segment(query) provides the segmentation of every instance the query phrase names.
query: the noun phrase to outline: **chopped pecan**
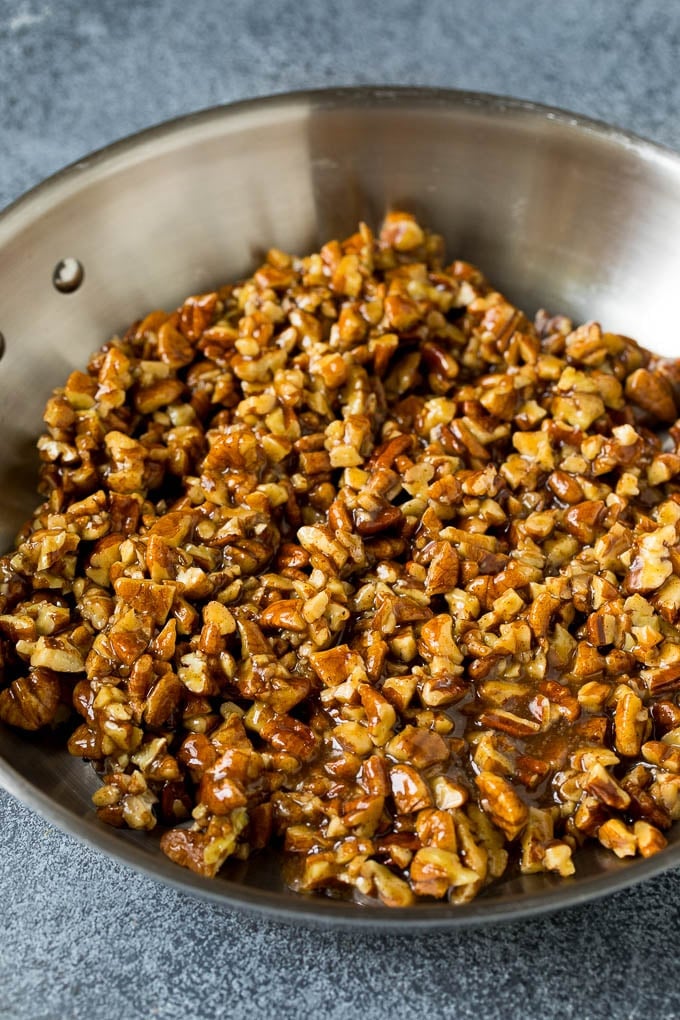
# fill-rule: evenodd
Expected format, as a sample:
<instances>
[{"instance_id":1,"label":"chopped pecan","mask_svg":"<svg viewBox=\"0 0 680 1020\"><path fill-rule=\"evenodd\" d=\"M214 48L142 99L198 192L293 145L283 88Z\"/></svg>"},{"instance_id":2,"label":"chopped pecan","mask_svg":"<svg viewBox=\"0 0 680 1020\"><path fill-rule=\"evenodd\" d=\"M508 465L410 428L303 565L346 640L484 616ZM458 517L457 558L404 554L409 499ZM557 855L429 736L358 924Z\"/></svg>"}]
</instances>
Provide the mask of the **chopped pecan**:
<instances>
[{"instance_id":1,"label":"chopped pecan","mask_svg":"<svg viewBox=\"0 0 680 1020\"><path fill-rule=\"evenodd\" d=\"M624 691L617 701L614 720L615 746L618 752L622 755L632 757L639 754L649 719L649 715L640 698L631 691Z\"/></svg>"},{"instance_id":2,"label":"chopped pecan","mask_svg":"<svg viewBox=\"0 0 680 1020\"><path fill-rule=\"evenodd\" d=\"M407 764L393 765L390 771L390 781L392 792L398 811L402 814L409 814L432 805L432 796L426 783L414 767Z\"/></svg>"},{"instance_id":3,"label":"chopped pecan","mask_svg":"<svg viewBox=\"0 0 680 1020\"><path fill-rule=\"evenodd\" d=\"M489 814L494 822L505 834L508 839L512 840L521 832L529 817L528 809L508 780L491 772L485 771L474 777L481 796L482 805Z\"/></svg>"},{"instance_id":4,"label":"chopped pecan","mask_svg":"<svg viewBox=\"0 0 680 1020\"><path fill-rule=\"evenodd\" d=\"M241 807L233 810L229 815L212 817L205 828L183 829L176 828L168 830L161 838L161 848L166 855L176 862L203 876L214 877L226 859L235 852L240 835L246 827L248 818L245 809Z\"/></svg>"},{"instance_id":5,"label":"chopped pecan","mask_svg":"<svg viewBox=\"0 0 680 1020\"><path fill-rule=\"evenodd\" d=\"M44 666L30 669L27 676L15 678L8 688L0 692L0 719L13 726L26 730L35 730L54 722L61 699L61 687L57 673Z\"/></svg>"},{"instance_id":6,"label":"chopped pecan","mask_svg":"<svg viewBox=\"0 0 680 1020\"><path fill-rule=\"evenodd\" d=\"M416 894L441 898L446 895L449 889L476 883L480 876L474 871L462 865L457 854L437 847L424 847L416 852L410 867L411 884Z\"/></svg>"},{"instance_id":7,"label":"chopped pecan","mask_svg":"<svg viewBox=\"0 0 680 1020\"><path fill-rule=\"evenodd\" d=\"M533 324L468 263L444 261L443 242L403 211L390 212L377 237L367 224L301 259L272 248L250 278L188 299L175 311L153 311L93 355L47 402L40 449L42 502L0 565L0 719L31 730L61 722L71 701L79 717L67 744L71 754L96 761L105 781L95 796L99 819L150 830L158 817L174 827L161 842L170 857L206 876L276 839L298 859L290 883L302 892L354 893L403 908L422 896L466 903L517 860L523 872L573 873L572 850L592 838L621 855L651 854L664 846L662 834L680 815L680 447L680 360L658 359L628 338L541 311Z\"/></svg>"},{"instance_id":8,"label":"chopped pecan","mask_svg":"<svg viewBox=\"0 0 680 1020\"><path fill-rule=\"evenodd\" d=\"M639 368L627 377L625 391L628 399L643 410L654 420L669 424L674 423L678 415L672 387L667 377L659 373L652 372L645 368Z\"/></svg>"}]
</instances>

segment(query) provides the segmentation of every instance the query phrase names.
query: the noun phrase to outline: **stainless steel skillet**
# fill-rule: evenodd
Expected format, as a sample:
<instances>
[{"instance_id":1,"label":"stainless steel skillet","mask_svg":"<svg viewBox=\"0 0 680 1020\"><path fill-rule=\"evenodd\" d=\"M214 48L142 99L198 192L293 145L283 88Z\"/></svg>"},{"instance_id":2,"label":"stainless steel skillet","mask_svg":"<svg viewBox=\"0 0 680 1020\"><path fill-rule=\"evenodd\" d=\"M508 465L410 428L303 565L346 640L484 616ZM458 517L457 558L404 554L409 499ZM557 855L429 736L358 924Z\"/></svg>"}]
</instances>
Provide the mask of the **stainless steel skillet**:
<instances>
[{"instance_id":1,"label":"stainless steel skillet","mask_svg":"<svg viewBox=\"0 0 680 1020\"><path fill-rule=\"evenodd\" d=\"M389 206L406 206L446 236L449 253L478 263L511 298L532 313L540 305L581 318L599 318L608 329L628 333L662 354L680 356L675 283L680 277L680 156L612 128L520 101L466 93L419 89L360 88L284 95L211 110L161 126L114 145L61 172L18 201L0 217L0 330L6 339L0 369L0 547L5 548L34 503L36 460L33 450L48 392L110 335L153 307L174 306L183 296L245 274L263 249L273 245L300 253L351 229L361 217L375 223ZM89 801L97 782L90 768L53 744L0 729L0 783L66 830L110 855L190 893L297 922L410 930L488 923L544 912L600 896L680 863L680 832L672 833L669 849L647 861L619 862L594 849L579 855L577 877L563 881L542 875L508 880L465 907L425 905L403 912L298 896L283 888L276 859L262 854L209 882L177 868L161 854L154 837L110 830L96 820ZM75 258L85 273L79 286L68 291L69 275ZM53 286L54 271L67 290Z\"/></svg>"}]
</instances>

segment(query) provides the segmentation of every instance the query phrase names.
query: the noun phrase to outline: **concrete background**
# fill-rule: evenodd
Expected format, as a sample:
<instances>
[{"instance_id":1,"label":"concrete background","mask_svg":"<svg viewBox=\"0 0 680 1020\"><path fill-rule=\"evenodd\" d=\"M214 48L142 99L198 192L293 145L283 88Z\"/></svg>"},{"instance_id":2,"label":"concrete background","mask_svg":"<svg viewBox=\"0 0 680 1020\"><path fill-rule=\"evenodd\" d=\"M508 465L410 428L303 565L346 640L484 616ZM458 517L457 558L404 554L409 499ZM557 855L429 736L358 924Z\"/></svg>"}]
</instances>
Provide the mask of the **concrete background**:
<instances>
[{"instance_id":1,"label":"concrete background","mask_svg":"<svg viewBox=\"0 0 680 1020\"><path fill-rule=\"evenodd\" d=\"M298 930L224 911L163 888L67 838L6 794L0 794L0 1017L27 1020L96 1020L100 1018L353 1018L479 1017L484 1018L668 1018L680 1016L675 940L680 920L680 873L675 872L595 904L536 921L460 934L410 938ZM59 167L136 129L212 104L291 88L357 83L426 84L498 92L571 108L680 148L680 5L668 0L439 0L248 2L167 0L163 2L0 0L0 206Z\"/></svg>"}]
</instances>

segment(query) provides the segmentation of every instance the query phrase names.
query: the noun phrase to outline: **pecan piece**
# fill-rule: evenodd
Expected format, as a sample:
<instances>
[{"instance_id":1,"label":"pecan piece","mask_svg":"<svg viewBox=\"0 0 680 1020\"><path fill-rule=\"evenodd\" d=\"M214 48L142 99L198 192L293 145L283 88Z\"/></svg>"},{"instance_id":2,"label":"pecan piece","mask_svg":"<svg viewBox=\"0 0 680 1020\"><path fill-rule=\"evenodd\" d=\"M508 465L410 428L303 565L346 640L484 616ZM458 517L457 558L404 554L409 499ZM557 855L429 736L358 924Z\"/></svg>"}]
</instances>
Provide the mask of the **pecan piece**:
<instances>
[{"instance_id":1,"label":"pecan piece","mask_svg":"<svg viewBox=\"0 0 680 1020\"><path fill-rule=\"evenodd\" d=\"M419 770L431 765L444 762L449 758L450 750L446 741L436 732L412 726L407 726L387 744L386 750L389 755L400 761L409 762Z\"/></svg>"},{"instance_id":2,"label":"pecan piece","mask_svg":"<svg viewBox=\"0 0 680 1020\"><path fill-rule=\"evenodd\" d=\"M520 798L511 783L504 778L488 771L483 771L474 778L481 795L481 804L492 820L505 834L508 839L512 840L521 832L529 817L529 811L527 806Z\"/></svg>"},{"instance_id":3,"label":"pecan piece","mask_svg":"<svg viewBox=\"0 0 680 1020\"><path fill-rule=\"evenodd\" d=\"M586 777L585 788L604 804L618 810L625 810L630 805L630 796L605 769L603 765L597 763L589 771Z\"/></svg>"},{"instance_id":4,"label":"pecan piece","mask_svg":"<svg viewBox=\"0 0 680 1020\"><path fill-rule=\"evenodd\" d=\"M640 698L631 691L627 691L617 700L614 723L615 745L618 752L622 755L632 757L638 754L640 750L649 719L649 715Z\"/></svg>"},{"instance_id":5,"label":"pecan piece","mask_svg":"<svg viewBox=\"0 0 680 1020\"><path fill-rule=\"evenodd\" d=\"M166 723L179 706L184 693L186 689L182 683L173 673L169 672L162 675L147 694L144 710L144 718L148 725L154 727L159 727Z\"/></svg>"},{"instance_id":6,"label":"pecan piece","mask_svg":"<svg viewBox=\"0 0 680 1020\"><path fill-rule=\"evenodd\" d=\"M394 765L390 770L390 781L392 792L397 809L400 814L410 814L432 805L432 796L426 783L415 768L407 764Z\"/></svg>"},{"instance_id":7,"label":"pecan piece","mask_svg":"<svg viewBox=\"0 0 680 1020\"><path fill-rule=\"evenodd\" d=\"M411 885L416 894L438 898L444 897L450 889L477 883L479 879L478 874L462 864L457 854L437 847L423 847L416 852L409 870Z\"/></svg>"},{"instance_id":8,"label":"pecan piece","mask_svg":"<svg viewBox=\"0 0 680 1020\"><path fill-rule=\"evenodd\" d=\"M205 829L171 829L162 836L160 843L162 851L173 861L203 876L214 877L229 856L235 852L239 837L247 825L248 817L244 808L237 808L228 815L212 817Z\"/></svg>"},{"instance_id":9,"label":"pecan piece","mask_svg":"<svg viewBox=\"0 0 680 1020\"><path fill-rule=\"evenodd\" d=\"M670 424L674 423L678 416L672 387L667 377L659 373L652 372L645 368L639 368L630 375L626 381L625 392L628 399L639 407L655 420Z\"/></svg>"},{"instance_id":10,"label":"pecan piece","mask_svg":"<svg viewBox=\"0 0 680 1020\"><path fill-rule=\"evenodd\" d=\"M27 676L15 679L8 688L0 692L0 719L12 726L31 731L35 730L54 722L61 699L61 688L59 679L56 673L46 667L37 667L30 670Z\"/></svg>"}]
</instances>

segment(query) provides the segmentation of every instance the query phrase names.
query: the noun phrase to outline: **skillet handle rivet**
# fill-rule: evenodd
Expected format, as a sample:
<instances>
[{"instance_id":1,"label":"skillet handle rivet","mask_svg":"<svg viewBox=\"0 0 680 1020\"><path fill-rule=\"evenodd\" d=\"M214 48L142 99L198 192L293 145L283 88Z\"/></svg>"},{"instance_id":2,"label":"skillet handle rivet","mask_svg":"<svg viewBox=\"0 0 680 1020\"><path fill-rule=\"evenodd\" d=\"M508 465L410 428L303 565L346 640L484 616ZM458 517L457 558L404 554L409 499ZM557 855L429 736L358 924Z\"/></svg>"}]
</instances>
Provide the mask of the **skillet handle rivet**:
<instances>
[{"instance_id":1,"label":"skillet handle rivet","mask_svg":"<svg viewBox=\"0 0 680 1020\"><path fill-rule=\"evenodd\" d=\"M52 281L55 289L62 293L66 294L75 292L80 286L84 277L84 270L82 265L78 259L69 256L60 260L55 266L52 277Z\"/></svg>"}]
</instances>

